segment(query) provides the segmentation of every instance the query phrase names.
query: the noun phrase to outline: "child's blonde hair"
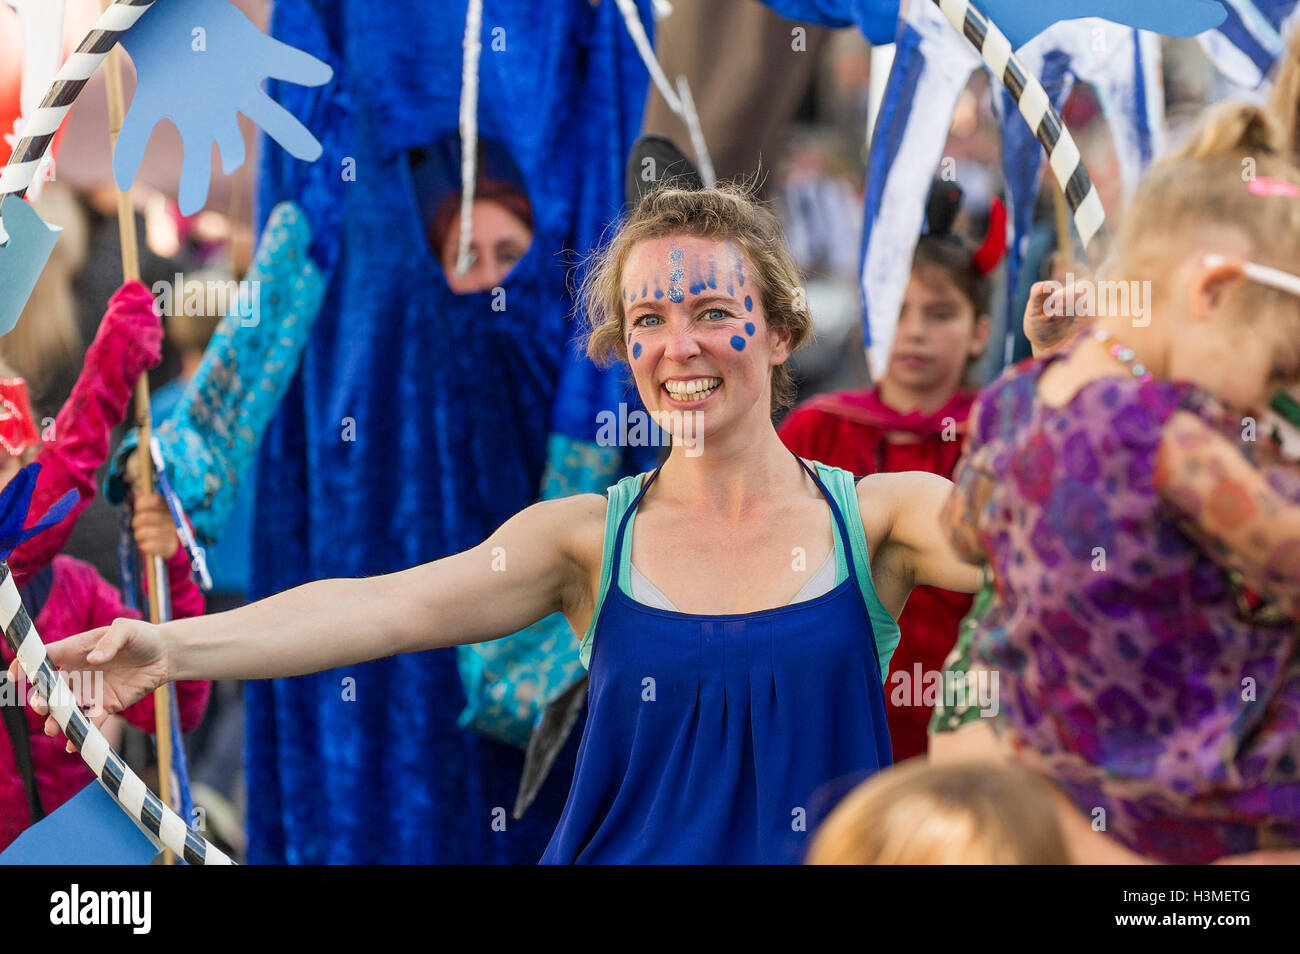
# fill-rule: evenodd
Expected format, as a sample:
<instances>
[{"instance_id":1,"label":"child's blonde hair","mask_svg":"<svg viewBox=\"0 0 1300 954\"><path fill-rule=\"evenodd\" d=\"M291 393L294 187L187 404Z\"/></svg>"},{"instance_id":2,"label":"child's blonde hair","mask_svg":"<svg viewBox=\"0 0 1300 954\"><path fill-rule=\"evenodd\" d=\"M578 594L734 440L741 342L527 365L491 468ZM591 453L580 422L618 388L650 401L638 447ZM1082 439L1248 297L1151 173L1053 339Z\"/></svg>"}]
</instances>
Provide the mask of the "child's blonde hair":
<instances>
[{"instance_id":1,"label":"child's blonde hair","mask_svg":"<svg viewBox=\"0 0 1300 954\"><path fill-rule=\"evenodd\" d=\"M975 762L936 765L920 758L883 771L857 787L838 805L816 832L806 861L811 864L1066 864L1069 860L1050 786L1040 777L1018 768Z\"/></svg>"},{"instance_id":2,"label":"child's blonde hair","mask_svg":"<svg viewBox=\"0 0 1300 954\"><path fill-rule=\"evenodd\" d=\"M1216 230L1238 234L1250 242L1253 261L1292 271L1300 260L1300 198L1289 194L1286 186L1300 188L1300 169L1297 165L1297 107L1300 103L1300 31L1296 31L1279 69L1273 100L1268 108L1242 102L1227 102L1213 109L1196 127L1182 147L1151 165L1129 206L1118 234L1117 255L1131 273L1139 270L1154 274L1187 254ZM1251 282L1243 291L1243 312L1252 316L1285 299L1286 293ZM1270 179L1285 185L1281 188L1260 188L1253 183Z\"/></svg>"},{"instance_id":3,"label":"child's blonde hair","mask_svg":"<svg viewBox=\"0 0 1300 954\"><path fill-rule=\"evenodd\" d=\"M595 254L578 295L589 325L585 348L589 357L600 366L608 366L616 360L626 363L625 312L622 290L623 270L635 244L678 234L736 243L756 273L760 299L769 327L788 331L792 353L807 341L813 328L798 270L787 248L776 215L756 199L750 187L740 184L724 184L712 189L683 189L662 186L649 191L611 237ZM793 403L797 388L786 365L778 365L771 372L772 409L776 411Z\"/></svg>"}]
</instances>

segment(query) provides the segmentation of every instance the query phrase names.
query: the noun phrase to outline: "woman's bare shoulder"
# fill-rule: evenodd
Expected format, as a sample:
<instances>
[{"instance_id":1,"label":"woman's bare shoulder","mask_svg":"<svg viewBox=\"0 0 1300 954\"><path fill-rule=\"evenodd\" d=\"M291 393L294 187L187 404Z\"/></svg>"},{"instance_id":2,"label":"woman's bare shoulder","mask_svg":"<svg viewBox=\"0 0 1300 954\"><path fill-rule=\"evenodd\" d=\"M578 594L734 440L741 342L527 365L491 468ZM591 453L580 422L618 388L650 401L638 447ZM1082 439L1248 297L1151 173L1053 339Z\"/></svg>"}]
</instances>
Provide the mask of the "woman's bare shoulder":
<instances>
[{"instance_id":1,"label":"woman's bare shoulder","mask_svg":"<svg viewBox=\"0 0 1300 954\"><path fill-rule=\"evenodd\" d=\"M534 509L545 513L546 523L570 557L583 566L599 566L603 550L608 498L602 494L586 493L541 502L534 505Z\"/></svg>"}]
</instances>

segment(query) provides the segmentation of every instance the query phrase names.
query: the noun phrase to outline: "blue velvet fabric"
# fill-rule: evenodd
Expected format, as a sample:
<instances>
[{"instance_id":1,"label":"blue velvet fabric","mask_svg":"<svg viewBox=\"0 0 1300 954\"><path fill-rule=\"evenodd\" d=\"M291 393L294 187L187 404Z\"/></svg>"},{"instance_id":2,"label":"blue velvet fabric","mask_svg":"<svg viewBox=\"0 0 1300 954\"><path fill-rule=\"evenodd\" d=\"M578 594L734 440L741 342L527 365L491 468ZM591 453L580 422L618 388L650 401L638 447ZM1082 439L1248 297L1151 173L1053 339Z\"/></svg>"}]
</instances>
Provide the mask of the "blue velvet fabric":
<instances>
[{"instance_id":1,"label":"blue velvet fabric","mask_svg":"<svg viewBox=\"0 0 1300 954\"><path fill-rule=\"evenodd\" d=\"M529 187L535 223L534 244L505 281L506 309L493 311L491 292L453 296L425 240L405 152L456 131L465 5L423 0L277 0L272 33L332 63L337 78L318 90L272 83L271 92L321 138L325 153L316 164L299 164L272 147L265 152L259 208L293 197L314 223L313 257L329 275L326 299L299 369L261 446L251 596L263 596L312 579L390 572L470 547L538 496L553 422L595 420L586 388L568 408L559 381L586 375L570 342L576 331L562 250L588 251L621 206L623 162L640 125L647 80L613 2L494 0L485 7L479 109L480 134L507 146ZM456 718L466 703L453 650L402 657L297 679L246 684L250 862L536 862L554 829L571 779L578 738L574 735L531 811L520 821L506 818L520 780L522 752L459 729ZM651 26L648 0L640 15Z\"/></svg>"}]
</instances>

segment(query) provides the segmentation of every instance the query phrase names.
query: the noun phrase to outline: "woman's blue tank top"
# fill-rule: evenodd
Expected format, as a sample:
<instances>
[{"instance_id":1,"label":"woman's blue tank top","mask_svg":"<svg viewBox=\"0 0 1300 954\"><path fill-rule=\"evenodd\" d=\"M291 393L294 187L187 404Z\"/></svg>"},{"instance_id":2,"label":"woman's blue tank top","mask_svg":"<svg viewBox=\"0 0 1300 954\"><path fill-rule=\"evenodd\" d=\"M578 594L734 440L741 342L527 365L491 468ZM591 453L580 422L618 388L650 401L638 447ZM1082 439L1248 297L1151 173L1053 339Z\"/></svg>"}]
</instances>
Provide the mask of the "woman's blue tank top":
<instances>
[{"instance_id":1,"label":"woman's blue tank top","mask_svg":"<svg viewBox=\"0 0 1300 954\"><path fill-rule=\"evenodd\" d=\"M840 483L841 497L851 499L856 538L823 478L801 462L830 504L847 575L833 590L815 599L748 614L707 616L664 611L635 602L619 584L628 521L659 471L653 473L620 516L615 488L611 488L608 522L619 520L611 551L607 533L601 600L583 652L590 650L589 714L569 798L542 863L775 863L800 861L816 824L853 785L891 762L881 676L899 636L896 624L882 607L872 586L851 474L818 464L821 474Z\"/></svg>"}]
</instances>

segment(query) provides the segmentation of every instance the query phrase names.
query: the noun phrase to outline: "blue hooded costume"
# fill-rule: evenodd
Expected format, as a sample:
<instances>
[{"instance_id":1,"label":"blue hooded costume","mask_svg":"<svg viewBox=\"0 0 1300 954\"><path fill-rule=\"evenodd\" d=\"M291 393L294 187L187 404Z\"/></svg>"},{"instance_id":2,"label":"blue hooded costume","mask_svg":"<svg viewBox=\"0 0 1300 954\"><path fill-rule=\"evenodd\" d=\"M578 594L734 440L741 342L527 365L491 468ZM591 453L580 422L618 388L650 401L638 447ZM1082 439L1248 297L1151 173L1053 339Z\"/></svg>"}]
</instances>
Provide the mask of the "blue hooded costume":
<instances>
[{"instance_id":1,"label":"blue hooded costume","mask_svg":"<svg viewBox=\"0 0 1300 954\"><path fill-rule=\"evenodd\" d=\"M312 224L311 256L326 275L325 297L300 365L260 447L250 597L259 598L311 580L392 572L469 548L538 497L542 483L572 491L601 488L645 464L650 452L594 447L596 411L637 400L620 371L599 372L577 350L568 264L591 249L622 206L623 164L640 125L647 80L614 2L493 0L484 12L478 115L480 137L503 145L529 196L534 230L532 246L496 291L453 295L424 234L432 180L411 157L451 157L440 176L457 187L459 150L444 148L457 134L465 6L414 0L278 0L271 34L331 63L336 80L318 89L272 83L272 95L305 122L325 146L320 161L304 165L273 149L263 155L260 209L292 198ZM456 652L438 650L300 678L247 684L247 761L251 863L530 863L538 860L555 826L572 776L577 737L572 737L532 808L520 821L509 817L524 761L521 749L468 732L457 724L466 703Z\"/></svg>"}]
</instances>

